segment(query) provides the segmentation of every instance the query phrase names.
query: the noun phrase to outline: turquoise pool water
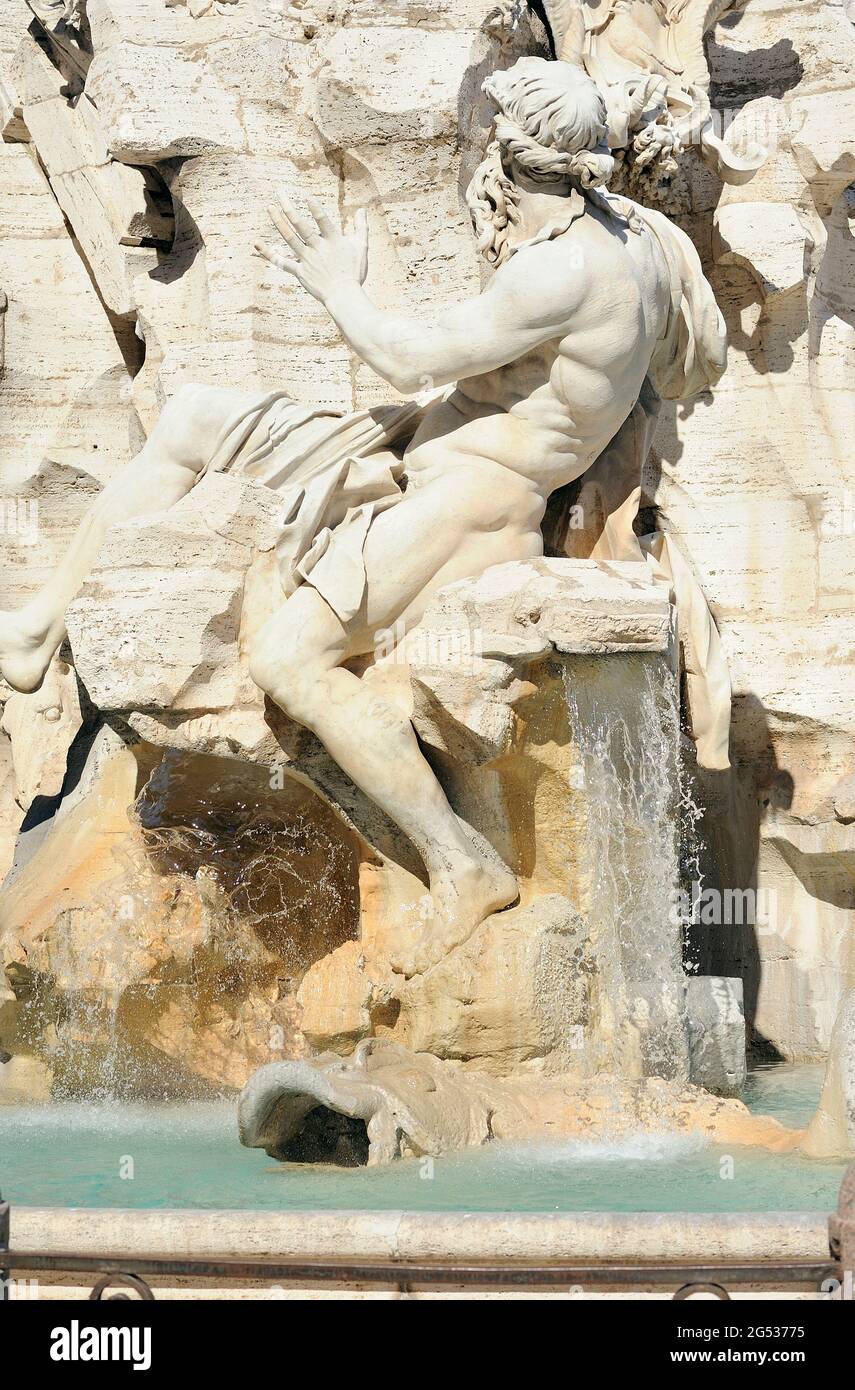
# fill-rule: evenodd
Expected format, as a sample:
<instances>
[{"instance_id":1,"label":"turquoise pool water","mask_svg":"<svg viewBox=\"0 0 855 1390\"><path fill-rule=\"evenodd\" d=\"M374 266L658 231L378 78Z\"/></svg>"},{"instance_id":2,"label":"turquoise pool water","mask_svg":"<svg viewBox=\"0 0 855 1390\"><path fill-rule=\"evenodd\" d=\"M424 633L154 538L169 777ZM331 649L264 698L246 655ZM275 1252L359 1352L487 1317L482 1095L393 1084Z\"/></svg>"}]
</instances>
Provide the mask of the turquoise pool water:
<instances>
[{"instance_id":1,"label":"turquoise pool water","mask_svg":"<svg viewBox=\"0 0 855 1390\"><path fill-rule=\"evenodd\" d=\"M148 1208L312 1209L522 1211L773 1211L834 1209L845 1164L737 1148L727 1151L695 1138L647 1135L614 1143L571 1142L555 1145L492 1146L424 1163L414 1159L381 1170L309 1168L277 1164L260 1152L242 1149L237 1140L234 1100L150 1105L54 1103L50 1105L0 1108L0 1192L14 1204ZM777 1066L753 1072L745 1099L752 1109L802 1126L816 1107L823 1068Z\"/></svg>"}]
</instances>

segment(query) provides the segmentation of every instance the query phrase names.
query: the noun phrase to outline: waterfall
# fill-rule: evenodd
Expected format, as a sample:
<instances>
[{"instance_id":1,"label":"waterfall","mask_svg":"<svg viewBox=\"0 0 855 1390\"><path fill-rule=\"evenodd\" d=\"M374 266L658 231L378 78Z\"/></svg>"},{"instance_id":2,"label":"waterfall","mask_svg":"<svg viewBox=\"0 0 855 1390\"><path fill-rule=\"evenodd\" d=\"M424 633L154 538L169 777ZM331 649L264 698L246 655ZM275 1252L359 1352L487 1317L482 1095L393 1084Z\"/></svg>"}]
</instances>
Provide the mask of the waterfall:
<instances>
[{"instance_id":1,"label":"waterfall","mask_svg":"<svg viewBox=\"0 0 855 1390\"><path fill-rule=\"evenodd\" d=\"M579 757L572 784L586 799L586 829L582 857L584 881L580 887L600 980L596 1051L598 1065L624 1073L678 1077L686 1075L687 1055L680 923L674 920L673 904L680 881L680 731L677 683L668 658L637 655L578 657L564 663L564 678L571 736Z\"/></svg>"}]
</instances>

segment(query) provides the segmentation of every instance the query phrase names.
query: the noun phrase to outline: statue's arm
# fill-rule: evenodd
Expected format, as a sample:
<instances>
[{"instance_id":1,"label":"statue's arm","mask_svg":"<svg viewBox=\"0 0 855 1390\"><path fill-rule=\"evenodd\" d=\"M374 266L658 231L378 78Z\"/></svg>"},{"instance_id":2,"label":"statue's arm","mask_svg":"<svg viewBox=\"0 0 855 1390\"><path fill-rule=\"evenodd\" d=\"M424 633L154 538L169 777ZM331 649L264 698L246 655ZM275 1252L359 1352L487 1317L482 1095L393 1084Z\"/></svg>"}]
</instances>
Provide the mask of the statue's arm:
<instances>
[{"instance_id":1,"label":"statue's arm","mask_svg":"<svg viewBox=\"0 0 855 1390\"><path fill-rule=\"evenodd\" d=\"M489 287L482 294L424 318L389 313L374 306L362 287L354 283L339 285L324 303L343 335L364 361L400 392L407 394L423 389L437 387L496 370L565 332L570 309L553 294L538 294L537 279L523 253L497 272Z\"/></svg>"},{"instance_id":2,"label":"statue's arm","mask_svg":"<svg viewBox=\"0 0 855 1390\"><path fill-rule=\"evenodd\" d=\"M261 245L257 248L274 264L292 273L315 298L322 302L355 352L398 391L406 394L495 370L565 333L585 287L581 271L568 272L561 248L549 241L522 251L498 271L487 290L428 319L388 313L375 306L362 287L367 273L367 225L361 215L352 234L341 234L315 204L310 203L316 227L285 202L286 219L270 211L290 251Z\"/></svg>"}]
</instances>

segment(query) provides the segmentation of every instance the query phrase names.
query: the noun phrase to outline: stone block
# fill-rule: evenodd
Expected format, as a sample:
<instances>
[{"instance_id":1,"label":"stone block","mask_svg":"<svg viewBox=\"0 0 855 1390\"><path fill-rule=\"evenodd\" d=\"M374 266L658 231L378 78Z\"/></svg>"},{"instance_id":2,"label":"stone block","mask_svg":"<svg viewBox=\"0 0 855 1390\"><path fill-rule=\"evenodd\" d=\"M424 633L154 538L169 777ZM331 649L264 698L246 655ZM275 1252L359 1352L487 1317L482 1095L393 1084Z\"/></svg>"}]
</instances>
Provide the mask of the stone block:
<instances>
[{"instance_id":1,"label":"stone block","mask_svg":"<svg viewBox=\"0 0 855 1390\"><path fill-rule=\"evenodd\" d=\"M693 1082L716 1095L739 1096L747 1078L746 1053L746 1037L742 979L693 975L686 982L686 1009L688 1021L690 1056L690 1075Z\"/></svg>"}]
</instances>

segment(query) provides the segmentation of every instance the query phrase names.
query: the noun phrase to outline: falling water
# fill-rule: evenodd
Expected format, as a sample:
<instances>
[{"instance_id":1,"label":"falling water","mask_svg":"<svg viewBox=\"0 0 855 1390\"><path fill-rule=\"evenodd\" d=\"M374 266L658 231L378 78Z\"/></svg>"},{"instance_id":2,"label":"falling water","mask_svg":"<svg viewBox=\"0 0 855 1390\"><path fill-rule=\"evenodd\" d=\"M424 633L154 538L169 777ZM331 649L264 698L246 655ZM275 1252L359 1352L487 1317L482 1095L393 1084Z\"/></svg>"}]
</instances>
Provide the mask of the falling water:
<instances>
[{"instance_id":1,"label":"falling water","mask_svg":"<svg viewBox=\"0 0 855 1390\"><path fill-rule=\"evenodd\" d=\"M681 931L673 913L680 876L679 706L673 670L665 657L628 655L614 658L574 658L563 666L571 732L580 760L574 784L586 797L586 832L582 855L587 918L602 985L597 1026L604 1062L627 1074L685 1075L686 1057Z\"/></svg>"},{"instance_id":2,"label":"falling water","mask_svg":"<svg viewBox=\"0 0 855 1390\"><path fill-rule=\"evenodd\" d=\"M217 1085L183 1071L179 1031L171 1054L164 1053L156 1032L161 1011L170 1007L176 1028L198 1029L210 1037L229 1036L240 1027L262 1063L290 1040L295 987L319 947L331 951L350 937L358 903L349 847L316 817L311 821L282 794L280 806L264 780L260 794L225 800L216 787L197 781L178 807L171 805L171 766L165 758L131 812L138 833L110 844L111 867L84 907L72 907L63 914L62 928L22 974L19 987L25 1013L21 1026L27 1044L50 1065L55 1097L83 1096L107 1105L141 1095L206 1094Z\"/></svg>"}]
</instances>

